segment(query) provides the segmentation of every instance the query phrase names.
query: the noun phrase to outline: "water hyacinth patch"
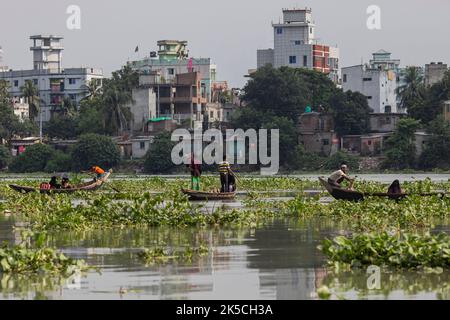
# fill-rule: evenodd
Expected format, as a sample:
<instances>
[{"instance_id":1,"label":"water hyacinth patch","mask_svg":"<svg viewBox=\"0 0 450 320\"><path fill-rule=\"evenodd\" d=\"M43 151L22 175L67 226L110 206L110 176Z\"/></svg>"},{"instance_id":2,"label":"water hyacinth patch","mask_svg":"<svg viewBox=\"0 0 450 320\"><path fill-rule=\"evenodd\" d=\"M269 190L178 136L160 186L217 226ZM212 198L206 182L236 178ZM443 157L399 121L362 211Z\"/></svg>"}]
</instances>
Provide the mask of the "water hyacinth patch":
<instances>
[{"instance_id":1,"label":"water hyacinth patch","mask_svg":"<svg viewBox=\"0 0 450 320\"><path fill-rule=\"evenodd\" d=\"M193 248L189 246L182 250L175 250L168 247L164 247L160 246L152 249L147 249L140 251L137 255L140 260L144 262L148 265L157 264L162 264L166 263L170 261L192 261L193 259L202 257L208 255L209 249L206 245L202 244L197 248Z\"/></svg>"},{"instance_id":2,"label":"water hyacinth patch","mask_svg":"<svg viewBox=\"0 0 450 320\"><path fill-rule=\"evenodd\" d=\"M336 262L341 263L348 264L354 267L359 267L371 265L386 266L390 266L398 268L409 268L407 269L422 267L434 268L438 267L445 268L450 268L450 236L443 234L436 235L424 234L424 235L404 233L400 235L390 235L386 232L378 234L368 234L356 235L351 238L343 236L336 237L332 240L325 240L323 245L318 248L327 256L330 265Z\"/></svg>"},{"instance_id":3,"label":"water hyacinth patch","mask_svg":"<svg viewBox=\"0 0 450 320\"><path fill-rule=\"evenodd\" d=\"M78 272L86 271L88 268L83 260L75 260L66 256L52 248L45 247L46 235L43 233L34 233L26 231L22 234L23 240L21 244L14 246L3 245L0 249L0 273L12 273L16 274L29 273L42 273L59 274L69 276Z\"/></svg>"}]
</instances>

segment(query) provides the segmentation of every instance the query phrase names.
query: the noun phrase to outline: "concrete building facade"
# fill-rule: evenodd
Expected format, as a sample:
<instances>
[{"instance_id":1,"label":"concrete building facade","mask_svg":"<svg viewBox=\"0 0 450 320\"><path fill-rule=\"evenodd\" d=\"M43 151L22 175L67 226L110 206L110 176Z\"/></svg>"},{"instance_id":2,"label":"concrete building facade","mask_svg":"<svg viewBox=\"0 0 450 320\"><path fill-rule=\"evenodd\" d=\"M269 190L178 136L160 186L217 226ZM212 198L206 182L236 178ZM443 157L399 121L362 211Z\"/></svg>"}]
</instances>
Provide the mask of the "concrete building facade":
<instances>
[{"instance_id":1,"label":"concrete building facade","mask_svg":"<svg viewBox=\"0 0 450 320\"><path fill-rule=\"evenodd\" d=\"M161 83L169 83L173 82L178 74L183 74L196 72L200 75L201 81L201 86L208 103L212 101L212 89L213 85L216 81L217 75L217 67L212 62L211 58L190 58L187 48L187 41L171 40L162 40L157 43L159 48L159 52L151 52L149 57L142 60L130 62L131 67L143 74L151 74L158 73L160 76Z\"/></svg>"},{"instance_id":2,"label":"concrete building facade","mask_svg":"<svg viewBox=\"0 0 450 320\"><path fill-rule=\"evenodd\" d=\"M274 32L274 49L257 50L257 69L269 64L276 68L283 66L287 66L295 68L305 68L311 70L315 70L329 75L330 79L337 83L339 80L339 48L319 44L315 36L315 24L312 17L312 10L307 9L283 9L283 22L275 23L272 24Z\"/></svg>"},{"instance_id":3,"label":"concrete building facade","mask_svg":"<svg viewBox=\"0 0 450 320\"><path fill-rule=\"evenodd\" d=\"M342 69L342 84L344 91L349 91L359 92L363 94L367 97L369 105L373 113L398 113L397 102L397 80L396 71L400 62L397 60L390 59L390 54L382 50L373 54L374 59L370 61L370 64L351 66Z\"/></svg>"},{"instance_id":4,"label":"concrete building facade","mask_svg":"<svg viewBox=\"0 0 450 320\"><path fill-rule=\"evenodd\" d=\"M334 122L331 115L314 112L302 114L299 118L298 124L299 144L303 145L304 149L308 152L316 153L324 156L328 156L333 154L339 150L339 141L337 135L334 131Z\"/></svg>"},{"instance_id":5,"label":"concrete building facade","mask_svg":"<svg viewBox=\"0 0 450 320\"><path fill-rule=\"evenodd\" d=\"M64 99L69 98L75 105L79 105L80 101L88 94L88 90L85 85L93 79L97 79L100 85L103 78L103 71L99 69L82 67L78 68L62 68L62 52L64 49L61 43L62 37L37 35L29 38L34 41L31 50L33 53L33 69L29 70L0 70L0 80L6 80L10 85L10 93L13 98L17 99L22 96L21 89L27 81L31 81L38 90L41 101L41 112L43 123L49 121L53 112L57 112L62 105Z\"/></svg>"},{"instance_id":6,"label":"concrete building facade","mask_svg":"<svg viewBox=\"0 0 450 320\"><path fill-rule=\"evenodd\" d=\"M443 78L446 72L449 70L447 64L443 64L442 62L438 62L438 63L431 62L430 64L426 64L425 67L425 86L431 86L441 81Z\"/></svg>"}]
</instances>

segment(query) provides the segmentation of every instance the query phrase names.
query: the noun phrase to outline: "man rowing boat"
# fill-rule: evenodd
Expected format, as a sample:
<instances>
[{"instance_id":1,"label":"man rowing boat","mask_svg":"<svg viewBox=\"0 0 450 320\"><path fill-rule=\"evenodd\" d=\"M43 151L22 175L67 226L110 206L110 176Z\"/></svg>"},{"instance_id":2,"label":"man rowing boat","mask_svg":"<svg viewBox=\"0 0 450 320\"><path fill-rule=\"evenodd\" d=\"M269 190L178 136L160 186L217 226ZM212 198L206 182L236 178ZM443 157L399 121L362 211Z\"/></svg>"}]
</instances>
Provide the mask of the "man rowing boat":
<instances>
[{"instance_id":1,"label":"man rowing boat","mask_svg":"<svg viewBox=\"0 0 450 320\"><path fill-rule=\"evenodd\" d=\"M346 180L350 182L349 190L353 190L353 186L355 179L356 178L350 178L348 174L349 170L347 165L343 164L342 166L341 164L340 170L338 170L332 173L328 179L328 183L333 186L336 187L342 188L342 183L345 179Z\"/></svg>"}]
</instances>

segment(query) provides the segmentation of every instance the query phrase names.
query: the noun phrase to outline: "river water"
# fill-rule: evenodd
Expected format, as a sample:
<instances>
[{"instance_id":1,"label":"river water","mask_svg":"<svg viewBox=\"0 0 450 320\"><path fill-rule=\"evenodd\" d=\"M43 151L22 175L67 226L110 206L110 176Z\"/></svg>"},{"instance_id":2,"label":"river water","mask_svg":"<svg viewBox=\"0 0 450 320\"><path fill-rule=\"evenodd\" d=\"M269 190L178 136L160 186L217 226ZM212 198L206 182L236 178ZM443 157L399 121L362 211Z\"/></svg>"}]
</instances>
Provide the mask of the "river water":
<instances>
[{"instance_id":1,"label":"river water","mask_svg":"<svg viewBox=\"0 0 450 320\"><path fill-rule=\"evenodd\" d=\"M381 272L381 290L367 290L368 275L363 272L334 274L324 268L325 260L317 247L323 239L345 233L344 228L331 221L314 219L306 221L288 219L274 221L267 225L256 229L179 229L155 228L132 230L100 230L95 232L58 234L51 236L50 243L72 257L85 260L91 265L101 268L100 273L94 270L82 275L66 279L38 276L3 276L0 282L0 299L213 299L317 299L316 290L323 285L327 285L343 299L449 299L449 273L425 275L414 272ZM181 249L188 245L194 246L205 245L211 250L205 257L194 257L192 261L181 261L147 266L136 257L141 248L150 247L162 241L169 246ZM10 220L0 220L0 241L18 242L20 237L13 229L14 222Z\"/></svg>"},{"instance_id":2,"label":"river water","mask_svg":"<svg viewBox=\"0 0 450 320\"><path fill-rule=\"evenodd\" d=\"M409 271L381 271L380 288L368 289L369 276L365 270L335 274L325 267L325 258L317 248L324 239L346 233L346 226L328 219L321 218L304 220L290 219L279 219L257 228L224 229L220 228L161 228L102 230L78 233L74 232L65 232L50 235L49 243L71 257L85 260L89 265L98 267L100 271L93 270L67 279L48 276L10 276L0 274L0 299L204 299L208 300L223 299L283 299L294 300L317 299L316 290L324 285L330 287L334 298L357 299L450 299L450 274L448 270L440 274L425 274ZM153 247L157 243L163 243L169 247L182 249L188 246L197 247L202 244L209 248L209 253L202 257L194 257L192 261L181 261L159 264L147 265L138 259L137 254L141 249ZM14 228L14 219L0 216L0 242L18 243L21 235ZM407 176L388 175L381 182L389 182L393 179L409 180ZM435 230L450 233L450 227L437 225ZM433 181L447 181L447 175L435 175ZM213 208L221 204L210 203L208 207ZM232 207L238 208L239 204L227 203ZM286 200L281 197L277 200Z\"/></svg>"}]
</instances>

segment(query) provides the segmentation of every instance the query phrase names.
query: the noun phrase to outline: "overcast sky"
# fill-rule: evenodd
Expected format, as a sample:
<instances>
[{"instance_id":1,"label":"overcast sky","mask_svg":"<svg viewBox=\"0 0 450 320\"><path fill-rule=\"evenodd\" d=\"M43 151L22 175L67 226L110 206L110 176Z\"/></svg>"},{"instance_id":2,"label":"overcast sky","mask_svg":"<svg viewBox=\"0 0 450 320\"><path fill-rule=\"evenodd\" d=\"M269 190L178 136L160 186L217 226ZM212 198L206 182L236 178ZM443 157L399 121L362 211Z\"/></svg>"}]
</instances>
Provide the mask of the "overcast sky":
<instances>
[{"instance_id":1,"label":"overcast sky","mask_svg":"<svg viewBox=\"0 0 450 320\"><path fill-rule=\"evenodd\" d=\"M372 52L382 48L393 53L393 58L401 59L402 65L423 65L428 62L439 61L450 63L450 42L448 36L450 29L450 0L306 0L302 1L280 0L275 1L265 0L167 0L163 1L145 0L118 1L114 0L0 0L0 44L4 52L4 64L14 69L30 69L32 65L29 35L34 34L55 34L64 36L64 46L63 67L89 66L103 68L106 75L119 68L129 59L138 58L133 49L139 44L141 57L156 49L156 41L162 39L188 40L191 57L211 57L218 67L219 80L228 80L233 87L243 86L247 70L256 67L256 49L273 47L272 21L278 21L282 16L282 7L311 7L316 24L316 35L324 44L337 45L341 50L341 66L360 64L361 60L368 61ZM366 26L367 17L366 8L373 4L380 6L382 27L381 31L369 31ZM66 8L73 4L81 7L81 30L68 30L66 26Z\"/></svg>"}]
</instances>

